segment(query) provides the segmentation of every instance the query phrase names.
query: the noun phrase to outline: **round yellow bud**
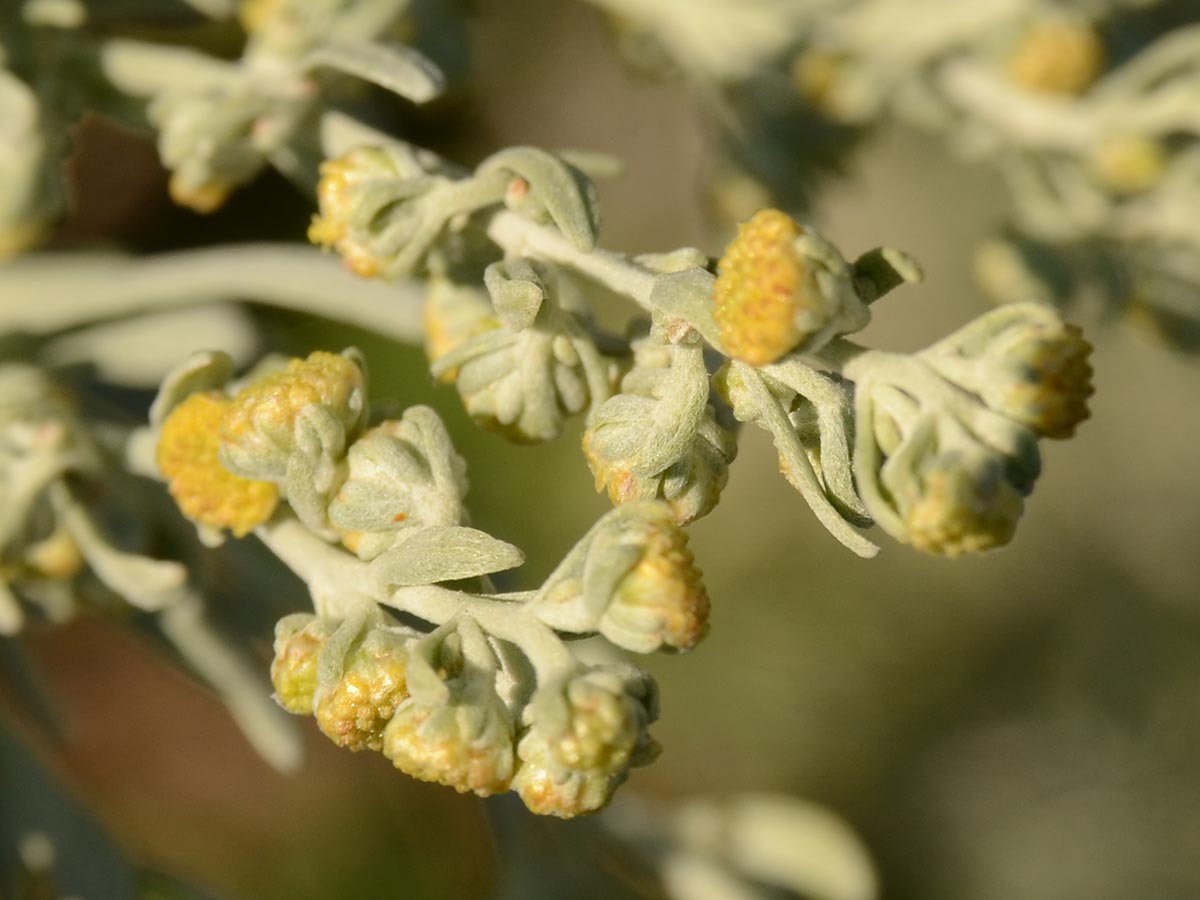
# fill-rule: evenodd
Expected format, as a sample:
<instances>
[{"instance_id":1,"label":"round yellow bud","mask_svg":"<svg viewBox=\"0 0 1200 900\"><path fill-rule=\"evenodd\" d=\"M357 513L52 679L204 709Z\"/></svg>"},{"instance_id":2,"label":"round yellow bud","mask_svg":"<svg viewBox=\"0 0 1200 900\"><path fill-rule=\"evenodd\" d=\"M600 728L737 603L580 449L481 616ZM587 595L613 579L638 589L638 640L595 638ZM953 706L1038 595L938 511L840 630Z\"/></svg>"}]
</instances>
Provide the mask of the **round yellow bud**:
<instances>
[{"instance_id":1,"label":"round yellow bud","mask_svg":"<svg viewBox=\"0 0 1200 900\"><path fill-rule=\"evenodd\" d=\"M710 602L692 553L687 549L687 532L669 523L648 530L641 560L618 584L612 601L601 622L602 634L615 629L645 634L655 645L685 651L693 648L708 632ZM646 621L652 621L656 624L651 631L645 632Z\"/></svg>"},{"instance_id":2,"label":"round yellow bud","mask_svg":"<svg viewBox=\"0 0 1200 900\"><path fill-rule=\"evenodd\" d=\"M1089 23L1065 19L1050 19L1035 23L1025 32L1012 51L1007 61L1007 73L1012 82L1031 91L1065 95L1081 95L1093 84L1103 69L1105 58L1104 46L1099 36Z\"/></svg>"},{"instance_id":3,"label":"round yellow bud","mask_svg":"<svg viewBox=\"0 0 1200 900\"><path fill-rule=\"evenodd\" d=\"M278 502L278 490L272 483L241 478L224 468L218 457L222 424L232 402L219 392L193 393L172 411L163 423L159 439L156 458L158 469L167 482L169 492L185 516L196 522L214 528L231 530L236 537L242 537L271 516Z\"/></svg>"},{"instance_id":4,"label":"round yellow bud","mask_svg":"<svg viewBox=\"0 0 1200 900\"><path fill-rule=\"evenodd\" d=\"M931 468L921 475L921 495L904 510L904 520L909 542L921 552L950 557L981 552L1005 545L1011 540L1023 509L1023 498L1017 489L1005 479L999 466L979 470L962 464L956 455L948 455L932 463Z\"/></svg>"},{"instance_id":5,"label":"round yellow bud","mask_svg":"<svg viewBox=\"0 0 1200 900\"><path fill-rule=\"evenodd\" d=\"M308 238L312 243L337 250L347 268L361 277L376 277L382 272L382 263L372 250L352 233L351 221L358 208L360 200L355 189L361 182L394 174L395 170L384 151L371 147L355 148L336 158L321 163L317 194L320 213L314 216L308 231Z\"/></svg>"},{"instance_id":6,"label":"round yellow bud","mask_svg":"<svg viewBox=\"0 0 1200 900\"><path fill-rule=\"evenodd\" d=\"M718 275L714 287L714 319L718 327L723 347L728 355L752 365L763 365L776 361L828 321L827 305L816 283L810 265L794 244L803 232L799 225L781 211L766 208L741 225L718 264Z\"/></svg>"},{"instance_id":7,"label":"round yellow bud","mask_svg":"<svg viewBox=\"0 0 1200 900\"><path fill-rule=\"evenodd\" d=\"M342 678L317 692L314 710L318 725L324 734L337 745L357 751L363 749L382 750L385 728L407 696L407 652L402 639L385 631L373 630L347 658Z\"/></svg>"},{"instance_id":8,"label":"round yellow bud","mask_svg":"<svg viewBox=\"0 0 1200 900\"><path fill-rule=\"evenodd\" d=\"M1101 183L1117 194L1128 195L1147 191L1159 183L1167 167L1167 155L1162 143L1156 140L1139 136L1124 136L1104 141L1096 150L1091 159L1091 167L1094 174Z\"/></svg>"},{"instance_id":9,"label":"round yellow bud","mask_svg":"<svg viewBox=\"0 0 1200 900\"><path fill-rule=\"evenodd\" d=\"M364 389L364 376L359 366L345 356L317 350L304 359L292 358L285 368L267 375L244 388L234 397L220 422L220 441L235 444L248 440L256 440L260 432L277 440L288 441L297 417L307 406L320 405L334 409L345 424L350 425L357 419L360 411L355 404L355 393L361 395Z\"/></svg>"},{"instance_id":10,"label":"round yellow bud","mask_svg":"<svg viewBox=\"0 0 1200 900\"><path fill-rule=\"evenodd\" d=\"M312 615L296 614L284 618L277 624L274 648L275 654L270 667L270 673L277 703L288 712L299 715L312 715L317 684L317 666L320 653L333 630L333 625Z\"/></svg>"},{"instance_id":11,"label":"round yellow bud","mask_svg":"<svg viewBox=\"0 0 1200 900\"><path fill-rule=\"evenodd\" d=\"M513 770L513 745L510 720L497 697L476 708L425 705L411 698L402 705L385 730L383 752L398 769L419 780L447 785L460 792L486 796L508 790Z\"/></svg>"},{"instance_id":12,"label":"round yellow bud","mask_svg":"<svg viewBox=\"0 0 1200 900\"><path fill-rule=\"evenodd\" d=\"M1010 365L1023 370L1023 378L997 381L988 393L987 400L997 410L1027 425L1043 436L1059 439L1070 438L1078 425L1090 416L1087 400L1094 392L1092 381L1093 370L1088 361L1092 348L1076 325L1065 324L1038 328L1033 335L1009 348Z\"/></svg>"}]
</instances>

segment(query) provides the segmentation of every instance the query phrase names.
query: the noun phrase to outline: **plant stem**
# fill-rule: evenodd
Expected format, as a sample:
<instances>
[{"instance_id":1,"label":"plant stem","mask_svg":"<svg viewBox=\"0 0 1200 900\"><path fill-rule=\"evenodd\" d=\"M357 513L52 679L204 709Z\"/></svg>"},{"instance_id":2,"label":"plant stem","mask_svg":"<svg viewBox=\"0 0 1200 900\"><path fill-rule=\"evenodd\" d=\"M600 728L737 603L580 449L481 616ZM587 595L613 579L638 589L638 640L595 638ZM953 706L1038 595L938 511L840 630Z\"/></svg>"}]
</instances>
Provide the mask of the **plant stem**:
<instances>
[{"instance_id":1,"label":"plant stem","mask_svg":"<svg viewBox=\"0 0 1200 900\"><path fill-rule=\"evenodd\" d=\"M574 667L573 657L554 631L537 620L522 603L470 594L435 585L397 587L381 597L377 581L368 564L317 537L294 517L285 516L259 527L256 533L266 546L308 584L319 613L341 617L349 611L348 603L359 607L369 599L404 611L439 626L459 615L471 616L490 634L518 645L530 660L541 679L551 678Z\"/></svg>"},{"instance_id":2,"label":"plant stem","mask_svg":"<svg viewBox=\"0 0 1200 900\"><path fill-rule=\"evenodd\" d=\"M587 252L578 250L557 231L541 225L510 211L499 211L490 221L487 231L489 237L513 256L529 256L564 265L591 278L615 292L629 297L647 310L653 310L649 299L656 279L654 274L619 254L597 249Z\"/></svg>"},{"instance_id":3,"label":"plant stem","mask_svg":"<svg viewBox=\"0 0 1200 900\"><path fill-rule=\"evenodd\" d=\"M44 334L101 320L118 318L148 311L226 300L247 300L349 323L410 344L423 340L419 285L405 282L390 284L358 278L342 269L337 259L312 248L287 244L250 244L209 248L139 258L85 253L39 254L0 268L0 330Z\"/></svg>"}]
</instances>

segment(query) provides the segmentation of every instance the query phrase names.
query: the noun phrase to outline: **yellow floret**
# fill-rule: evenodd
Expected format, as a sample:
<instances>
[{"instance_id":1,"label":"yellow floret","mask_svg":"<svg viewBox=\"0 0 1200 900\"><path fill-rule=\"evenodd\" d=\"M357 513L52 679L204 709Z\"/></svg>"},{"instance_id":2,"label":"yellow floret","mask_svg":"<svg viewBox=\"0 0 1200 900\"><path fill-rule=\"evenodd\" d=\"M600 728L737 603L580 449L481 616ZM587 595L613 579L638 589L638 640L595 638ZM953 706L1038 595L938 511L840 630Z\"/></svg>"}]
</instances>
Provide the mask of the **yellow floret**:
<instances>
[{"instance_id":1,"label":"yellow floret","mask_svg":"<svg viewBox=\"0 0 1200 900\"><path fill-rule=\"evenodd\" d=\"M752 365L769 364L785 354L811 333L800 324L823 313L825 305L805 259L793 244L803 232L798 224L779 210L768 209L760 211L740 226L738 235L728 246L718 265L718 275L714 288L714 319L719 329L723 347L728 355Z\"/></svg>"},{"instance_id":2,"label":"yellow floret","mask_svg":"<svg viewBox=\"0 0 1200 900\"><path fill-rule=\"evenodd\" d=\"M688 549L686 532L672 525L651 529L645 544L642 558L632 571L621 580L608 615L632 614L635 618L650 613L661 621L655 635L668 647L679 650L688 650L695 646L707 633L710 602L692 553Z\"/></svg>"},{"instance_id":3,"label":"yellow floret","mask_svg":"<svg viewBox=\"0 0 1200 900\"><path fill-rule=\"evenodd\" d=\"M1040 92L1067 95L1080 95L1094 83L1104 66L1104 47L1096 31L1088 23L1066 20L1046 20L1033 25L1016 45L1007 62L1007 70L1010 80L1024 88Z\"/></svg>"},{"instance_id":4,"label":"yellow floret","mask_svg":"<svg viewBox=\"0 0 1200 900\"><path fill-rule=\"evenodd\" d=\"M173 410L163 424L157 450L157 467L167 482L169 491L183 513L191 520L214 528L231 530L236 537L243 536L270 517L278 502L278 491L274 484L242 478L223 468L218 458L221 423L232 403L224 395L214 392L194 393Z\"/></svg>"},{"instance_id":5,"label":"yellow floret","mask_svg":"<svg viewBox=\"0 0 1200 900\"><path fill-rule=\"evenodd\" d=\"M218 210L226 201L232 192L234 185L219 178L213 178L198 186L190 184L176 172L169 180L168 189L171 199L177 204L190 209L199 214L210 214Z\"/></svg>"},{"instance_id":6,"label":"yellow floret","mask_svg":"<svg viewBox=\"0 0 1200 900\"><path fill-rule=\"evenodd\" d=\"M1107 140L1098 147L1091 160L1093 173L1104 185L1116 193L1125 195L1139 193L1150 189L1159 183L1167 167L1167 154L1160 141L1136 136L1126 136Z\"/></svg>"},{"instance_id":7,"label":"yellow floret","mask_svg":"<svg viewBox=\"0 0 1200 900\"><path fill-rule=\"evenodd\" d=\"M285 369L271 373L240 391L234 398L221 422L220 439L234 443L261 430L279 439L290 435L297 416L306 407L317 404L332 408L343 418L350 414L349 406L354 391L363 389L363 373L356 364L343 356L323 351L316 351L304 359L290 359Z\"/></svg>"},{"instance_id":8,"label":"yellow floret","mask_svg":"<svg viewBox=\"0 0 1200 900\"><path fill-rule=\"evenodd\" d=\"M347 268L362 277L375 277L381 273L381 262L371 250L351 233L350 223L360 201L353 190L355 185L365 180L394 174L394 168L384 152L377 148L361 147L321 163L317 194L320 213L314 216L307 234L312 243L337 250Z\"/></svg>"},{"instance_id":9,"label":"yellow floret","mask_svg":"<svg viewBox=\"0 0 1200 900\"><path fill-rule=\"evenodd\" d=\"M1027 369L1028 378L1012 382L1000 391L995 404L1000 410L1026 424L1046 437L1064 439L1072 436L1077 426L1089 417L1087 400L1094 392L1092 381L1093 370L1088 361L1092 348L1078 327L1068 324L1058 328L1046 329L1025 343L1012 349L1013 361Z\"/></svg>"},{"instance_id":10,"label":"yellow floret","mask_svg":"<svg viewBox=\"0 0 1200 900\"><path fill-rule=\"evenodd\" d=\"M1008 482L999 478L981 483L979 474L956 465L936 466L922 478L923 490L921 497L906 511L905 522L909 542L917 549L930 554L954 557L969 553L977 553L1005 545L1011 541L1023 509L1023 500L1019 492Z\"/></svg>"}]
</instances>

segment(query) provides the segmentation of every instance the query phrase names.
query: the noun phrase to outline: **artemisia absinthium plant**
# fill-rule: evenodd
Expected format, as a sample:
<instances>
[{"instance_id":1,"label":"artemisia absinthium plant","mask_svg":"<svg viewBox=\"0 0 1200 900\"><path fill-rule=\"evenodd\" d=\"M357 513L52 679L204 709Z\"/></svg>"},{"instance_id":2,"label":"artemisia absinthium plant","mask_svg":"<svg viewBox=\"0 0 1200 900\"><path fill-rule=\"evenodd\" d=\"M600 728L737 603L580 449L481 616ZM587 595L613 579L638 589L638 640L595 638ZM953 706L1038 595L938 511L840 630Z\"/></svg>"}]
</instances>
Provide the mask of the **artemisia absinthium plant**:
<instances>
[{"instance_id":1,"label":"artemisia absinthium plant","mask_svg":"<svg viewBox=\"0 0 1200 900\"><path fill-rule=\"evenodd\" d=\"M465 467L435 412L419 405L385 421L371 421L365 362L355 350L265 361L239 377L223 352L196 352L164 381L151 410L151 425L129 452L158 476L207 544L253 534L307 583L314 609L279 621L271 670L277 703L290 712L314 716L320 729L341 747L378 751L411 776L483 795L514 789L533 812L568 817L602 808L633 768L655 758L656 687L648 674L627 663L593 664L578 657L570 638L595 634L629 653L691 650L707 632L709 601L682 528L717 505L744 422L766 429L778 450L781 471L836 539L864 558L879 549L860 532L874 521L900 542L947 557L1007 544L1039 472L1039 438L1067 438L1087 415L1089 345L1050 308L1026 302L997 309L915 355L871 351L845 338L869 323L871 305L901 283L920 280L917 265L900 251L877 248L850 261L816 232L775 209L756 212L717 261L692 248L629 257L597 248L599 210L589 173L607 168L599 157L507 148L467 171L323 106L312 66L331 64L421 99L440 83L430 64L382 40L392 24L381 3L279 1L242 7L251 34L245 57L200 91L162 91L149 105L176 199L204 211L269 163L303 176L303 154L289 152L307 136L319 140L328 158L312 173L319 204L309 235L365 278L421 280L425 287L425 338L434 378L455 386L472 418L508 439L528 443L554 439L572 414L586 417L583 450L597 483L614 504L538 588L499 593L491 578L522 563L519 549L468 524ZM621 336L600 333L589 311L601 291L626 297L645 311Z\"/></svg>"}]
</instances>

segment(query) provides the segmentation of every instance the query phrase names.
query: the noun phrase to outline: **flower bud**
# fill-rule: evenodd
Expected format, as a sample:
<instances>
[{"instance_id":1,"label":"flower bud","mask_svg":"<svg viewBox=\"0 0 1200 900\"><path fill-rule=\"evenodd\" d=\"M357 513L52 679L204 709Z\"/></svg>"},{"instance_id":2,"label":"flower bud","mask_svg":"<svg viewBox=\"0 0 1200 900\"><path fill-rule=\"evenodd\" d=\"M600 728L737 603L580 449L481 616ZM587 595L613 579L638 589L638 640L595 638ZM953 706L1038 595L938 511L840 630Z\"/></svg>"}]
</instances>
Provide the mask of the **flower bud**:
<instances>
[{"instance_id":1,"label":"flower bud","mask_svg":"<svg viewBox=\"0 0 1200 900\"><path fill-rule=\"evenodd\" d=\"M392 546L397 532L415 527L462 524L466 518L463 499L467 489L466 464L454 449L438 415L426 406L407 409L400 421L386 421L365 433L351 445L347 455L348 476L327 508L330 520L342 535L343 543L361 558L371 560Z\"/></svg>"},{"instance_id":2,"label":"flower bud","mask_svg":"<svg viewBox=\"0 0 1200 900\"><path fill-rule=\"evenodd\" d=\"M864 328L870 313L856 290L851 270L835 249L816 234L805 229L779 210L763 209L742 225L718 263L718 273L713 290L713 318L719 330L722 348L728 356L756 366L772 363L792 350L821 343L836 334Z\"/></svg>"},{"instance_id":3,"label":"flower bud","mask_svg":"<svg viewBox=\"0 0 1200 900\"><path fill-rule=\"evenodd\" d=\"M304 101L298 98L282 98L261 93L248 82L201 90L176 90L157 96L148 109L149 118L159 131L158 147L163 163L171 172L168 190L173 201L203 215L221 208L233 190L255 179L266 166L267 156L290 135L299 120Z\"/></svg>"},{"instance_id":4,"label":"flower bud","mask_svg":"<svg viewBox=\"0 0 1200 900\"><path fill-rule=\"evenodd\" d=\"M596 491L606 491L614 505L641 499L664 499L681 525L707 514L717 504L737 448L735 436L716 421L714 409L709 402L709 379L699 347L672 348L650 337L634 341L635 366L622 381L620 393L610 398L591 416L583 438L583 453L595 477ZM671 439L662 439L663 408L671 410Z\"/></svg>"},{"instance_id":5,"label":"flower bud","mask_svg":"<svg viewBox=\"0 0 1200 900\"><path fill-rule=\"evenodd\" d=\"M407 640L384 628L371 628L347 653L340 677L330 683L319 686L315 695L314 713L321 731L336 744L356 751L364 749L382 750L385 728L407 697Z\"/></svg>"},{"instance_id":6,"label":"flower bud","mask_svg":"<svg viewBox=\"0 0 1200 900\"><path fill-rule=\"evenodd\" d=\"M645 731L657 715L653 682L642 672L628 667L595 668L570 679L565 685L542 687L526 710L529 727L517 746L520 764L512 785L529 809L538 814L568 818L602 809L628 776L631 767L649 762L657 753L657 746Z\"/></svg>"},{"instance_id":7,"label":"flower bud","mask_svg":"<svg viewBox=\"0 0 1200 900\"><path fill-rule=\"evenodd\" d=\"M473 620L465 619L442 626L414 646L410 659L409 682L411 696L402 703L385 730L383 752L402 771L418 779L450 786L459 791L485 796L506 790L513 774L514 728L510 712L496 691L496 660L485 636Z\"/></svg>"},{"instance_id":8,"label":"flower bud","mask_svg":"<svg viewBox=\"0 0 1200 900\"><path fill-rule=\"evenodd\" d=\"M236 394L220 422L221 457L236 471L247 476L278 481L286 477L289 457L298 447L298 423L307 412L313 412L316 418L308 422L320 429L319 440L322 451L340 455L367 415L365 374L359 364L346 356L318 351L303 359L291 359L283 369L256 380Z\"/></svg>"},{"instance_id":9,"label":"flower bud","mask_svg":"<svg viewBox=\"0 0 1200 900\"><path fill-rule=\"evenodd\" d=\"M947 338L923 354L942 375L960 387L976 394L992 409L1031 428L1041 436L1059 439L1071 438L1077 426L1089 416L1087 400L1093 392L1092 369L1088 361L1092 349L1077 326L1064 323L1055 311L1037 304L1027 303L1001 307Z\"/></svg>"},{"instance_id":10,"label":"flower bud","mask_svg":"<svg viewBox=\"0 0 1200 900\"><path fill-rule=\"evenodd\" d=\"M457 368L456 386L467 411L478 424L516 443L537 443L555 439L560 433L567 417L587 408L591 394L577 341L565 333L549 328L534 327L518 332L502 327L479 334L440 357L430 369L439 379Z\"/></svg>"},{"instance_id":11,"label":"flower bud","mask_svg":"<svg viewBox=\"0 0 1200 900\"><path fill-rule=\"evenodd\" d=\"M482 797L507 790L512 776L513 762L513 725L507 709L494 693L469 702L462 700L443 705L425 703L410 698L403 703L385 730L383 752L402 771L419 780L447 785L461 793L472 792Z\"/></svg>"},{"instance_id":12,"label":"flower bud","mask_svg":"<svg viewBox=\"0 0 1200 900\"><path fill-rule=\"evenodd\" d=\"M480 288L459 284L443 276L435 275L429 279L424 309L425 350L431 364L475 337L500 328L500 321L486 292ZM458 378L458 369L450 369L439 373L438 381L451 385Z\"/></svg>"},{"instance_id":13,"label":"flower bud","mask_svg":"<svg viewBox=\"0 0 1200 900\"><path fill-rule=\"evenodd\" d=\"M899 506L908 533L907 539L915 548L927 553L952 557L984 551L1007 544L1012 538L1023 509L1023 497L1010 481L1002 458L995 454L952 451L934 455L918 469L916 487L910 495L899 497Z\"/></svg>"},{"instance_id":14,"label":"flower bud","mask_svg":"<svg viewBox=\"0 0 1200 900\"><path fill-rule=\"evenodd\" d=\"M1093 152L1090 162L1093 175L1105 186L1118 195L1132 195L1152 189L1161 181L1169 163L1167 153L1162 142L1151 138L1131 135L1106 139Z\"/></svg>"},{"instance_id":15,"label":"flower bud","mask_svg":"<svg viewBox=\"0 0 1200 900\"><path fill-rule=\"evenodd\" d=\"M218 392L198 392L190 395L173 409L162 424L157 447L156 462L171 495L185 516L202 525L218 529L229 529L237 537L242 537L269 518L277 505L279 495L277 487L269 482L244 478L228 470L219 459L221 425L232 404L228 398Z\"/></svg>"},{"instance_id":16,"label":"flower bud","mask_svg":"<svg viewBox=\"0 0 1200 900\"><path fill-rule=\"evenodd\" d=\"M274 657L270 670L271 678L275 691L274 697L277 703L288 712L299 715L313 715L314 697L317 688L318 658L327 640L335 629L335 623L310 614L299 613L283 617L275 626Z\"/></svg>"},{"instance_id":17,"label":"flower bud","mask_svg":"<svg viewBox=\"0 0 1200 900\"><path fill-rule=\"evenodd\" d=\"M1093 84L1103 69L1105 54L1104 46L1094 28L1087 22L1066 18L1054 18L1036 22L1027 29L1013 49L1007 61L1007 73L1012 82L1029 90L1051 94L1081 95Z\"/></svg>"},{"instance_id":18,"label":"flower bud","mask_svg":"<svg viewBox=\"0 0 1200 900\"><path fill-rule=\"evenodd\" d=\"M375 208L370 202L369 189L383 181L396 179L397 173L395 163L384 149L376 147L357 147L338 157L321 162L317 193L320 212L314 216L308 232L308 239L315 244L334 249L340 254L347 268L361 277L376 277L382 273L385 263L372 244L368 232L359 225L370 221L369 215Z\"/></svg>"}]
</instances>

